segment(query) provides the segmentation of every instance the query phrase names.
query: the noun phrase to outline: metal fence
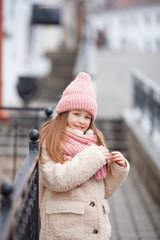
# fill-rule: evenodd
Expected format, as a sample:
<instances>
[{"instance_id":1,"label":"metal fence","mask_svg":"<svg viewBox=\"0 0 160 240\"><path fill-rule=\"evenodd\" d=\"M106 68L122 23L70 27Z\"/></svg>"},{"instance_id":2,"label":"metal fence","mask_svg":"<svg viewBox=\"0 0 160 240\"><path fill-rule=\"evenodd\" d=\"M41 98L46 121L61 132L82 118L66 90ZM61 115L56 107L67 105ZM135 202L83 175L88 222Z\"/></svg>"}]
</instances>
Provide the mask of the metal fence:
<instances>
[{"instance_id":1,"label":"metal fence","mask_svg":"<svg viewBox=\"0 0 160 240\"><path fill-rule=\"evenodd\" d=\"M155 131L156 131L160 133L160 86L159 86L146 77L140 72L138 70L134 70L132 73L133 86L134 90L134 101L135 107L139 108L141 113L141 121L144 117L148 120L149 124L149 132L151 136Z\"/></svg>"},{"instance_id":2,"label":"metal fence","mask_svg":"<svg viewBox=\"0 0 160 240\"><path fill-rule=\"evenodd\" d=\"M20 155L24 157L28 154L28 149L26 146L26 142L28 137L28 133L31 129L36 128L34 129L39 129L45 121L51 117L53 113L53 108L49 107L45 108L35 108L25 107L21 108L5 107L0 107L0 111L7 111L10 113L10 117L5 119L6 118L0 118L0 150L1 156L5 156L7 155L12 156L13 160L13 165L12 178L13 180L15 176L17 171L17 156Z\"/></svg>"},{"instance_id":3,"label":"metal fence","mask_svg":"<svg viewBox=\"0 0 160 240\"><path fill-rule=\"evenodd\" d=\"M53 112L53 108L50 107L46 108L4 108L0 107L0 110L16 111L16 114L11 116L9 119L0 119L4 125L7 124L13 131L14 140L13 145L14 151L13 149L14 154L13 155L14 163L16 166L17 148L17 140L19 129L24 128L29 132L29 152L23 163L21 168L16 176L15 165L13 171L14 179L12 183L10 182L6 182L1 185L0 190L1 195L0 202L0 240L39 240L39 197L38 199L39 188L38 158L39 144L38 140L39 136L38 130L44 122L52 117ZM29 131L27 130L31 127L35 126L38 128ZM39 113L43 111L45 115ZM28 117L23 113L27 112L27 116ZM18 114L21 112L23 114Z\"/></svg>"},{"instance_id":4,"label":"metal fence","mask_svg":"<svg viewBox=\"0 0 160 240\"><path fill-rule=\"evenodd\" d=\"M39 134L38 130L32 130L29 134L30 139L29 146L29 153L24 162L20 170L17 175L12 184L10 183L4 183L1 187L1 202L0 225L0 240L39 240L39 216L38 193L38 183L39 179L38 170L38 156L37 156L39 148L38 137L39 139Z\"/></svg>"}]
</instances>

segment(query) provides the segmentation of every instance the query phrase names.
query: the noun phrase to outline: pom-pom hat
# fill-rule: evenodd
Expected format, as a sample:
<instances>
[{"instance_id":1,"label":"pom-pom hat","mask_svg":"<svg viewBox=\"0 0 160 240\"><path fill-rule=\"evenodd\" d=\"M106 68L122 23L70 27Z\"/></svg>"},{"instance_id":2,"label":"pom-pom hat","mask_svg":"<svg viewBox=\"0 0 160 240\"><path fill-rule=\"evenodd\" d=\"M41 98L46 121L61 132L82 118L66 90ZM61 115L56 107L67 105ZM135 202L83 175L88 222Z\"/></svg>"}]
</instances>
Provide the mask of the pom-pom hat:
<instances>
[{"instance_id":1,"label":"pom-pom hat","mask_svg":"<svg viewBox=\"0 0 160 240\"><path fill-rule=\"evenodd\" d=\"M62 97L58 103L56 108L56 112L59 113L60 113L73 110L83 110L88 112L92 115L92 119L94 120L96 116L97 112L97 108L96 95L92 85L91 78L87 73L82 72L80 73L79 73L75 80L72 81L67 87L64 91Z\"/></svg>"}]
</instances>

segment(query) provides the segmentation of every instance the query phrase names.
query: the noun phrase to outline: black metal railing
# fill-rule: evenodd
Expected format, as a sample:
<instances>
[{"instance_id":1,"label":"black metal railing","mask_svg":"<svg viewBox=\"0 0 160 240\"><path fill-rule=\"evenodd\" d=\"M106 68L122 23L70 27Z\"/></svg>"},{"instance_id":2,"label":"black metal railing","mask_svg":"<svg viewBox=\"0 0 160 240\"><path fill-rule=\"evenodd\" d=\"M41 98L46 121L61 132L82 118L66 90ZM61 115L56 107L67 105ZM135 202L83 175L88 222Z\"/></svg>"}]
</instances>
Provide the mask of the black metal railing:
<instances>
[{"instance_id":1,"label":"black metal railing","mask_svg":"<svg viewBox=\"0 0 160 240\"><path fill-rule=\"evenodd\" d=\"M141 113L141 121L144 117L148 120L149 126L149 132L151 136L157 130L160 134L160 86L156 84L147 78L140 72L138 70L134 70L132 73L133 86L134 92L134 103L135 107L139 108Z\"/></svg>"},{"instance_id":2,"label":"black metal railing","mask_svg":"<svg viewBox=\"0 0 160 240\"><path fill-rule=\"evenodd\" d=\"M5 107L0 107L0 111L7 111L10 113L10 117L5 119L6 118L0 118L0 143L1 155L3 156L8 155L12 156L13 160L13 165L12 178L13 180L15 176L17 171L17 156L26 156L28 152L28 150L26 147L26 141L28 134L29 130L34 128L39 130L43 123L51 117L53 113L53 108L49 107L45 108L35 108L25 107L21 108Z\"/></svg>"},{"instance_id":3,"label":"black metal railing","mask_svg":"<svg viewBox=\"0 0 160 240\"><path fill-rule=\"evenodd\" d=\"M0 117L0 121L5 123L6 121L6 124L10 124L14 125L19 124L17 125L28 126L31 122L35 127L37 129L39 129L41 123L47 119L51 116L53 112L53 108L51 107L36 107L38 108L30 107L4 107L0 106L0 111L9 111L10 115L10 117L5 119L5 117L1 118L1 114ZM44 111L46 115L44 118Z\"/></svg>"},{"instance_id":4,"label":"black metal railing","mask_svg":"<svg viewBox=\"0 0 160 240\"><path fill-rule=\"evenodd\" d=\"M39 183L38 164L38 159L39 141L38 143L39 134L38 130L33 130L29 132L30 143L29 141L29 153L24 162L21 168L13 182L14 183L3 183L1 187L1 202L0 225L0 240L39 240L39 205L38 196L39 188L38 181Z\"/></svg>"}]
</instances>

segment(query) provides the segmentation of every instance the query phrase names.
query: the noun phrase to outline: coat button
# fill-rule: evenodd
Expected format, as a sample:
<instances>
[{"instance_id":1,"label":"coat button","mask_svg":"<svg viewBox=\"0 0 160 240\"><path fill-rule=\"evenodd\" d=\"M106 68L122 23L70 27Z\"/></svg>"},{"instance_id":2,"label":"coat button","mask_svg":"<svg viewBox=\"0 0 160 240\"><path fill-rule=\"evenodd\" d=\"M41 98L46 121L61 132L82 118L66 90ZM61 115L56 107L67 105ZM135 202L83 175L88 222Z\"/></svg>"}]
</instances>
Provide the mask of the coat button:
<instances>
[{"instance_id":1,"label":"coat button","mask_svg":"<svg viewBox=\"0 0 160 240\"><path fill-rule=\"evenodd\" d=\"M94 229L93 232L93 234L98 234L98 230L96 229Z\"/></svg>"},{"instance_id":2,"label":"coat button","mask_svg":"<svg viewBox=\"0 0 160 240\"><path fill-rule=\"evenodd\" d=\"M94 202L90 202L89 206L90 206L94 207L95 205L95 203Z\"/></svg>"}]
</instances>

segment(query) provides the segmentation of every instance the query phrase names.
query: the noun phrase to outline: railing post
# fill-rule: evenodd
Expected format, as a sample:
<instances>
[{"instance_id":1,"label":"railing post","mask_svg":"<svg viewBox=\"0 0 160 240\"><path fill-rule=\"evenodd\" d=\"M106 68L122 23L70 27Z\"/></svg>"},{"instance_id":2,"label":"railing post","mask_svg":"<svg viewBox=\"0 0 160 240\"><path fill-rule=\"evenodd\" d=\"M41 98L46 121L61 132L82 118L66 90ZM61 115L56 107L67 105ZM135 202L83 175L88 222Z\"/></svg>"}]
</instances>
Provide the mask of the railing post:
<instances>
[{"instance_id":1,"label":"railing post","mask_svg":"<svg viewBox=\"0 0 160 240\"><path fill-rule=\"evenodd\" d=\"M30 131L29 134L30 141L29 142L29 151L31 152L40 150L39 149L39 142L37 141L39 138L39 134L38 130L34 129Z\"/></svg>"},{"instance_id":2,"label":"railing post","mask_svg":"<svg viewBox=\"0 0 160 240\"><path fill-rule=\"evenodd\" d=\"M34 233L32 237L31 235L31 239L33 239L38 240L39 238L39 162L37 161L35 168L35 179L33 184L32 191L31 195L33 195L32 197L34 208L32 208L32 218L30 219L30 223L29 225L32 230L32 232L30 228L30 234ZM38 143L39 135L39 131L35 129L34 129L29 132L30 143L29 141L29 149L30 153L37 151L38 153L39 147L39 141Z\"/></svg>"},{"instance_id":3,"label":"railing post","mask_svg":"<svg viewBox=\"0 0 160 240\"><path fill-rule=\"evenodd\" d=\"M3 239L7 239L12 240L12 234L10 230L10 226L5 232L4 230L6 227L7 220L10 218L10 214L12 206L12 202L11 195L13 191L13 187L11 183L7 182L6 182L1 185L1 197L2 195L1 203L1 207L0 224L0 239L5 240Z\"/></svg>"},{"instance_id":4,"label":"railing post","mask_svg":"<svg viewBox=\"0 0 160 240\"><path fill-rule=\"evenodd\" d=\"M53 112L53 108L52 107L48 107L45 109L46 121L47 121L51 119Z\"/></svg>"},{"instance_id":5,"label":"railing post","mask_svg":"<svg viewBox=\"0 0 160 240\"><path fill-rule=\"evenodd\" d=\"M6 182L2 184L1 189L2 201L1 199L2 208L3 210L8 208L11 207L11 198L10 196L13 190L12 184L8 182Z\"/></svg>"}]
</instances>

